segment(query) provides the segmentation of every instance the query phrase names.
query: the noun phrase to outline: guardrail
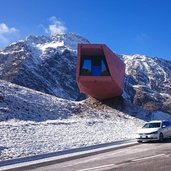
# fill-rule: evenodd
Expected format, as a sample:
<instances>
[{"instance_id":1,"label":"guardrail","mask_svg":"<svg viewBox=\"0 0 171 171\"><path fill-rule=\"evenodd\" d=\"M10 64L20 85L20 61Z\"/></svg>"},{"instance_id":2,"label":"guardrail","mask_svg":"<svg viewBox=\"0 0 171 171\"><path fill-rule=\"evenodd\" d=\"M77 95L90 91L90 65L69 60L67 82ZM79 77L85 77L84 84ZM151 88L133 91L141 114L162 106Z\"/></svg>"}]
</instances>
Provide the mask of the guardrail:
<instances>
[{"instance_id":1,"label":"guardrail","mask_svg":"<svg viewBox=\"0 0 171 171\"><path fill-rule=\"evenodd\" d=\"M90 146L78 148L62 151L55 152L51 153L38 155L15 159L3 161L0 162L0 171L15 171L19 170L20 171L28 169L36 168L54 164L56 163L60 163L66 161L72 160L98 154L108 152L112 150L129 147L129 146L138 145L138 144L135 140L131 139L132 140L115 141L115 142L101 144Z\"/></svg>"}]
</instances>

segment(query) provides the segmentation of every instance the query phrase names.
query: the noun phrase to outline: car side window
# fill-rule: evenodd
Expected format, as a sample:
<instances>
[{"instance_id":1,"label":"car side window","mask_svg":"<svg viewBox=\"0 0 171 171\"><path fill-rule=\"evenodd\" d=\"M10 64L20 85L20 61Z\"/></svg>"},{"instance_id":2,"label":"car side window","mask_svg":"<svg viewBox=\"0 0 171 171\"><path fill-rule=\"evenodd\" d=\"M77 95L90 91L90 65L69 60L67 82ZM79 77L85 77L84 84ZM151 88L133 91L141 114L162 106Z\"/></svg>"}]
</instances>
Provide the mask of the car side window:
<instances>
[{"instance_id":1,"label":"car side window","mask_svg":"<svg viewBox=\"0 0 171 171\"><path fill-rule=\"evenodd\" d=\"M164 121L162 125L162 126L167 127L171 126L171 123L167 121Z\"/></svg>"},{"instance_id":2,"label":"car side window","mask_svg":"<svg viewBox=\"0 0 171 171\"><path fill-rule=\"evenodd\" d=\"M168 122L168 126L171 127L171 122Z\"/></svg>"},{"instance_id":3,"label":"car side window","mask_svg":"<svg viewBox=\"0 0 171 171\"><path fill-rule=\"evenodd\" d=\"M168 127L170 126L170 122L167 121L166 124L167 128Z\"/></svg>"},{"instance_id":4,"label":"car side window","mask_svg":"<svg viewBox=\"0 0 171 171\"><path fill-rule=\"evenodd\" d=\"M168 125L166 121L165 120L162 124L162 127L168 127Z\"/></svg>"}]
</instances>

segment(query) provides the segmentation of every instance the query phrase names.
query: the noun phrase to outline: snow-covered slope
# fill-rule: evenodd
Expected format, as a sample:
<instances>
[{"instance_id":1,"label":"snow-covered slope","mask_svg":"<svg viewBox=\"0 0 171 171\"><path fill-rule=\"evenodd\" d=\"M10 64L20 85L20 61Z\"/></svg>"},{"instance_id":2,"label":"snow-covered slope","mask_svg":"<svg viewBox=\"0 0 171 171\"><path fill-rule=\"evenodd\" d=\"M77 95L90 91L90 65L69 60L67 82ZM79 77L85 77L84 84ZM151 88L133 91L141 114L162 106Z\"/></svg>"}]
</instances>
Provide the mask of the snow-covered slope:
<instances>
[{"instance_id":1,"label":"snow-covered slope","mask_svg":"<svg viewBox=\"0 0 171 171\"><path fill-rule=\"evenodd\" d=\"M155 112L149 113L142 109L138 111L136 117L132 117L126 113L117 110L91 98L81 102L77 102L66 100L49 95L4 81L0 81L0 160L11 159L21 157L47 153L74 148L115 141L124 139L135 138L137 128L143 124L145 120L158 119L167 119L171 120L171 116L161 112ZM131 115L133 112L133 107L129 108ZM141 120L137 118L141 116Z\"/></svg>"},{"instance_id":2,"label":"snow-covered slope","mask_svg":"<svg viewBox=\"0 0 171 171\"><path fill-rule=\"evenodd\" d=\"M20 157L51 152L72 148L96 144L134 137L137 126L144 122L111 108L105 106L101 109L88 105L87 102L76 102L65 100L33 90L9 83L5 81L0 81L0 160Z\"/></svg>"}]
</instances>

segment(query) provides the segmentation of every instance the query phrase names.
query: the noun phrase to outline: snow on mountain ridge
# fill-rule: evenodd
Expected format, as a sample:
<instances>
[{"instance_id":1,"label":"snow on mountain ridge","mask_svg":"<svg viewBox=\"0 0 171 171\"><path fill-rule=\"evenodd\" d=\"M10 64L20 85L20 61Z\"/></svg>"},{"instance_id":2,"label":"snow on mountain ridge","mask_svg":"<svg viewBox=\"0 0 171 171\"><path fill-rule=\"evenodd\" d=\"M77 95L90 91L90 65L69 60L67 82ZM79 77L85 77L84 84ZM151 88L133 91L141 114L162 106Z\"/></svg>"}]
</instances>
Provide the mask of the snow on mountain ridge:
<instances>
[{"instance_id":1,"label":"snow on mountain ridge","mask_svg":"<svg viewBox=\"0 0 171 171\"><path fill-rule=\"evenodd\" d=\"M63 46L64 46L64 42L63 41L61 42L54 42L48 43L41 45L43 44L39 44L36 46L44 52L46 49L47 48L57 48Z\"/></svg>"},{"instance_id":2,"label":"snow on mountain ridge","mask_svg":"<svg viewBox=\"0 0 171 171\"><path fill-rule=\"evenodd\" d=\"M67 48L68 49L76 51L77 49L77 44L80 43L88 43L90 42L86 39L76 34L72 33L69 33L65 34L59 34L53 35L49 37L47 36L32 36L32 35L27 37L25 40L26 43L33 46L39 45L38 46L44 45L47 49L49 47L53 47L55 48L63 46ZM55 44L54 46L51 44Z\"/></svg>"},{"instance_id":3,"label":"snow on mountain ridge","mask_svg":"<svg viewBox=\"0 0 171 171\"><path fill-rule=\"evenodd\" d=\"M9 53L13 53L19 51L21 51L21 49L25 49L30 50L33 54L37 54L34 56L42 56L46 54L49 50L50 49L54 49L60 53L60 54L66 49L70 50L71 51L76 54L77 48L77 44L80 43L90 43L88 40L74 33L69 33L65 34L58 34L50 36L43 36L45 35L39 36L35 36L31 35L27 37L25 38L27 39L17 41L17 42L12 43L4 49L0 51L1 54Z\"/></svg>"},{"instance_id":4,"label":"snow on mountain ridge","mask_svg":"<svg viewBox=\"0 0 171 171\"><path fill-rule=\"evenodd\" d=\"M170 69L171 62L156 58L152 58L142 55L135 55L131 56L125 55L123 57L126 64L126 74L128 75L132 75L134 79L135 81L136 79L137 84L146 85L150 87L148 88L154 89L158 86L159 87L161 92L165 86L166 85L161 85L164 83L170 83L171 81L171 71L170 73L171 67ZM166 84L167 87L170 84ZM141 74L143 77L140 78ZM171 93L171 89L170 92L168 93Z\"/></svg>"},{"instance_id":5,"label":"snow on mountain ridge","mask_svg":"<svg viewBox=\"0 0 171 171\"><path fill-rule=\"evenodd\" d=\"M0 61L1 65L0 72L0 78L24 86L60 97L68 99L79 99L80 95L77 85L75 81L76 63L76 49L78 43L89 43L87 40L75 34L69 33L67 34L62 34L54 35L50 37L46 36L29 36L24 40L14 43L5 48L0 55ZM16 63L19 65L12 65Z\"/></svg>"}]
</instances>

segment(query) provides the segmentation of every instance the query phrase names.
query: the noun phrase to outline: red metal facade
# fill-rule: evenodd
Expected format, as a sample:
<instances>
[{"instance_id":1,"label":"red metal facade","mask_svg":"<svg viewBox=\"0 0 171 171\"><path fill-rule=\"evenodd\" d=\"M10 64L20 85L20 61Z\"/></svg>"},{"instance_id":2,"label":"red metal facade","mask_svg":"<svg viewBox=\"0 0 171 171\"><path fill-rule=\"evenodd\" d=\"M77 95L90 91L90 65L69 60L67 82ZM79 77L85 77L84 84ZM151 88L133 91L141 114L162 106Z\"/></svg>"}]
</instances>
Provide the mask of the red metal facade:
<instances>
[{"instance_id":1,"label":"red metal facade","mask_svg":"<svg viewBox=\"0 0 171 171\"><path fill-rule=\"evenodd\" d=\"M124 83L125 65L105 44L79 44L78 47L78 54L77 67L76 78L78 86L81 92L89 95L100 100L111 98L117 96L121 96L122 94ZM96 64L98 61L97 57L102 56L109 73L108 75L82 75L81 72L81 67L83 67L83 61L82 63L83 58L89 57L95 59Z\"/></svg>"}]
</instances>

